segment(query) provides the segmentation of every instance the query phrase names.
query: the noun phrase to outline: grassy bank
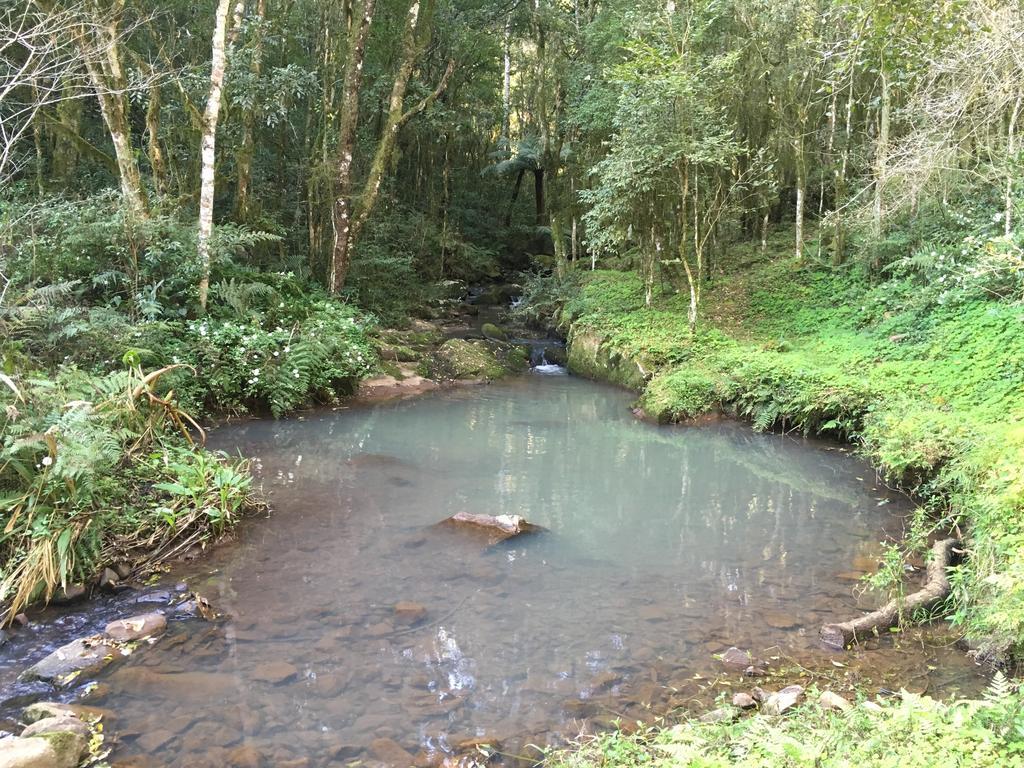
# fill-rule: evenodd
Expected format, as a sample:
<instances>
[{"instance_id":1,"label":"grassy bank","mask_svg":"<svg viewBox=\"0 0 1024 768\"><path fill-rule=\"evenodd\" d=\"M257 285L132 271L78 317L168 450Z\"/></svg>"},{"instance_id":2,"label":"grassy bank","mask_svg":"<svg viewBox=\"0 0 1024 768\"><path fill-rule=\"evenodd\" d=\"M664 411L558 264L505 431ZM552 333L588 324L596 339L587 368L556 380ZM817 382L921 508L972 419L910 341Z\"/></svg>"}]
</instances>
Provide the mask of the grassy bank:
<instances>
[{"instance_id":1,"label":"grassy bank","mask_svg":"<svg viewBox=\"0 0 1024 768\"><path fill-rule=\"evenodd\" d=\"M640 390L639 404L648 415L663 422L683 422L715 409L749 420L758 429L792 430L852 441L888 480L923 500L906 547L922 547L930 534L952 530L967 537L968 559L956 570L948 614L956 627L993 655L1019 656L1024 644L1024 312L1021 303L896 272L872 279L856 267L838 269L799 263L788 255L789 233L781 233L764 253L752 243L734 247L703 295L702 323L694 337L687 332L687 297L662 286L648 308L639 278L631 272L596 271L577 279L560 298L560 325L570 332L583 371L596 362L605 376ZM611 732L548 761L555 768L726 766L849 766L1022 765L1024 698L1000 677L983 700L948 704L913 696L882 703L862 702L848 713L825 712L809 702L780 718L756 714L734 723L671 722L637 733ZM896 550L887 573L903 574Z\"/></svg>"},{"instance_id":2,"label":"grassy bank","mask_svg":"<svg viewBox=\"0 0 1024 768\"><path fill-rule=\"evenodd\" d=\"M757 429L797 430L855 442L885 477L923 499L925 512L916 521L909 544L921 545L933 529L966 531L970 555L956 574L952 617L956 625L991 652L1018 652L1024 642L1024 344L1024 308L1018 303L924 285L911 276L871 282L854 268L839 270L803 265L784 255L785 239L778 239L764 256L752 245L733 248L719 278L705 288L702 325L693 339L686 330L686 296L663 290L647 308L639 279L631 273L593 272L564 306L561 321L576 337L596 337L622 358L636 361L650 378L639 400L645 412L663 421L682 421L716 408L750 420Z\"/></svg>"},{"instance_id":3,"label":"grassy bank","mask_svg":"<svg viewBox=\"0 0 1024 768\"><path fill-rule=\"evenodd\" d=\"M913 695L880 703L861 702L845 713L826 711L811 703L778 717L756 715L731 723L703 723L696 720L644 730L628 735L616 731L598 737L577 750L558 755L546 764L551 768L757 768L770 765L782 768L850 768L867 765L877 768L933 768L937 766L970 766L974 768L1007 768L1024 765L1024 720L1021 697L1003 684L992 686L984 699L946 704Z\"/></svg>"}]
</instances>

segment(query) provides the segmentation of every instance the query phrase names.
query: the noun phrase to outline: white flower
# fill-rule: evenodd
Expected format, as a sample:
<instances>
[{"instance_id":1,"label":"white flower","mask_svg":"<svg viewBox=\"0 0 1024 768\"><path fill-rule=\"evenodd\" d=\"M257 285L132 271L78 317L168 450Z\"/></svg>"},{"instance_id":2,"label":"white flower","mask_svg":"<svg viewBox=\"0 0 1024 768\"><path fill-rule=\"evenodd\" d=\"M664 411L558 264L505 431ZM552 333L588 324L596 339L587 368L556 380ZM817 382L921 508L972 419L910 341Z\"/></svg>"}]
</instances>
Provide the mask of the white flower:
<instances>
[{"instance_id":1,"label":"white flower","mask_svg":"<svg viewBox=\"0 0 1024 768\"><path fill-rule=\"evenodd\" d=\"M285 345L287 346L284 347L284 351L286 354L290 352L290 346Z\"/></svg>"},{"instance_id":2,"label":"white flower","mask_svg":"<svg viewBox=\"0 0 1024 768\"><path fill-rule=\"evenodd\" d=\"M273 353L274 358L279 357L279 352L275 350Z\"/></svg>"},{"instance_id":3,"label":"white flower","mask_svg":"<svg viewBox=\"0 0 1024 768\"><path fill-rule=\"evenodd\" d=\"M42 465L45 466L50 466L53 462L53 460L51 456L48 455L42 458Z\"/></svg>"},{"instance_id":4,"label":"white flower","mask_svg":"<svg viewBox=\"0 0 1024 768\"><path fill-rule=\"evenodd\" d=\"M295 378L299 378L300 375L298 369L293 369L293 377Z\"/></svg>"},{"instance_id":5,"label":"white flower","mask_svg":"<svg viewBox=\"0 0 1024 768\"><path fill-rule=\"evenodd\" d=\"M256 368L252 370L252 375L254 376L258 376L260 372L260 368Z\"/></svg>"}]
</instances>

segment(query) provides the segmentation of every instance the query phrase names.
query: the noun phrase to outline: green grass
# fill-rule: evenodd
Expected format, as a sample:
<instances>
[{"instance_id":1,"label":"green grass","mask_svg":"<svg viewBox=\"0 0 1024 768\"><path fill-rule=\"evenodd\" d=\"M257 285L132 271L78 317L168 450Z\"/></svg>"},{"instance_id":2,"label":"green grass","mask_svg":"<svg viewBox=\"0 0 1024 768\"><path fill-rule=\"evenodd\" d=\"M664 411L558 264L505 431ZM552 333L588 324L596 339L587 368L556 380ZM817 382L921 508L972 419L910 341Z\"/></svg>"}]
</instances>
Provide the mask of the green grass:
<instances>
[{"instance_id":1,"label":"green grass","mask_svg":"<svg viewBox=\"0 0 1024 768\"><path fill-rule=\"evenodd\" d=\"M992 653L1019 652L1024 646L1024 401L1024 308L1020 303L991 299L982 294L942 292L920 280L905 277L872 282L857 270L805 266L784 255L760 259L754 247L737 246L705 292L697 335L687 333L686 296L662 290L651 307L644 307L641 281L632 273L597 271L586 276L580 290L565 303L560 321L574 333L595 332L615 351L639 362L654 374L639 399L646 413L663 421L683 421L715 408L751 421L757 429L795 430L853 441L889 480L920 496L927 512L918 521L910 543L920 545L931 528L962 530L969 534L969 556L955 577L954 622Z\"/></svg>"},{"instance_id":2,"label":"green grass","mask_svg":"<svg viewBox=\"0 0 1024 768\"><path fill-rule=\"evenodd\" d=\"M810 703L779 717L755 715L731 724L713 724L690 720L671 726L660 726L629 735L622 732L609 732L581 745L578 749L555 756L545 764L550 768L784 768L1011 768L1024 765L1024 716L1021 696L1001 684L981 700L948 704L906 693L901 699L878 704L862 702L846 713L827 712Z\"/></svg>"}]
</instances>

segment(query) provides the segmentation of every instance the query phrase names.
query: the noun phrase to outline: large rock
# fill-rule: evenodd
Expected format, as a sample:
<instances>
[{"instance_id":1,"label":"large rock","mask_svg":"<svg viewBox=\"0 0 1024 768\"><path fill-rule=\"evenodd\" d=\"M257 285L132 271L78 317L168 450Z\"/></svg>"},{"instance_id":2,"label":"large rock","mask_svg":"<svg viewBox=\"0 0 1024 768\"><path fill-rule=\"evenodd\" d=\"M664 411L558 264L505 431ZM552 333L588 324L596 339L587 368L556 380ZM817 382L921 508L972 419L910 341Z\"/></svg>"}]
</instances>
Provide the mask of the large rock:
<instances>
[{"instance_id":1,"label":"large rock","mask_svg":"<svg viewBox=\"0 0 1024 768\"><path fill-rule=\"evenodd\" d=\"M27 738L7 737L0 740L0 765L4 768L61 768L62 764L56 751L47 740L39 738Z\"/></svg>"},{"instance_id":2,"label":"large rock","mask_svg":"<svg viewBox=\"0 0 1024 768\"><path fill-rule=\"evenodd\" d=\"M5 768L75 768L88 750L89 739L81 734L70 731L56 731L28 737L9 737L0 739L0 767Z\"/></svg>"},{"instance_id":3,"label":"large rock","mask_svg":"<svg viewBox=\"0 0 1024 768\"><path fill-rule=\"evenodd\" d=\"M91 737L91 731L89 726L77 717L69 715L44 718L33 723L23 730L21 736L25 738L42 735L50 733L67 732L78 734L88 741Z\"/></svg>"},{"instance_id":4,"label":"large rock","mask_svg":"<svg viewBox=\"0 0 1024 768\"><path fill-rule=\"evenodd\" d=\"M440 346L423 365L423 371L430 378L442 380L480 380L487 381L499 379L509 375L515 367L525 367L526 357L522 350L497 343L477 340L451 339Z\"/></svg>"},{"instance_id":5,"label":"large rock","mask_svg":"<svg viewBox=\"0 0 1024 768\"><path fill-rule=\"evenodd\" d=\"M610 382L635 391L641 391L646 383L648 372L640 361L633 359L605 342L604 337L592 332L579 332L573 334L568 345L567 363L570 370L574 373L591 379Z\"/></svg>"},{"instance_id":6,"label":"large rock","mask_svg":"<svg viewBox=\"0 0 1024 768\"><path fill-rule=\"evenodd\" d=\"M492 340L506 342L508 341L508 335L506 331L500 327L492 323L484 323L481 328L481 332L485 338Z\"/></svg>"},{"instance_id":7,"label":"large rock","mask_svg":"<svg viewBox=\"0 0 1024 768\"><path fill-rule=\"evenodd\" d=\"M124 619L120 619L110 623L106 626L104 634L112 639L123 642L134 641L161 633L166 629L167 623L166 617L160 612L152 612Z\"/></svg>"},{"instance_id":8,"label":"large rock","mask_svg":"<svg viewBox=\"0 0 1024 768\"><path fill-rule=\"evenodd\" d=\"M76 640L58 649L22 673L21 679L26 681L39 680L51 683L58 686L66 685L82 674L91 674L101 669L122 652L113 642L100 636L93 636Z\"/></svg>"},{"instance_id":9,"label":"large rock","mask_svg":"<svg viewBox=\"0 0 1024 768\"><path fill-rule=\"evenodd\" d=\"M489 546L521 535L542 532L547 529L529 522L517 515L505 515L491 516L460 512L438 523L437 527L462 531L485 538Z\"/></svg>"}]
</instances>

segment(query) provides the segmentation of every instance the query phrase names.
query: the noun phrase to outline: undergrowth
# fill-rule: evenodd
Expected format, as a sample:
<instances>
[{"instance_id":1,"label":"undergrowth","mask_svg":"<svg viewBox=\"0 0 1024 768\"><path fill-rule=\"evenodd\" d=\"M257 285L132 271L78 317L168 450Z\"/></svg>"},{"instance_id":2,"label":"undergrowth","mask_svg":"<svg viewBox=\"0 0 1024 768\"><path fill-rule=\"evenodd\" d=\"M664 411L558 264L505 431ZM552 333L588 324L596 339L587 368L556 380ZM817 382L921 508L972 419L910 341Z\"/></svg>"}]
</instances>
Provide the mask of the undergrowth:
<instances>
[{"instance_id":1,"label":"undergrowth","mask_svg":"<svg viewBox=\"0 0 1024 768\"><path fill-rule=\"evenodd\" d=\"M940 766L982 768L1011 768L1024 765L1024 698L1004 681L993 685L982 699L946 703L906 693L897 700L862 702L845 713L825 711L810 703L777 718L758 714L734 723L702 723L695 720L643 729L629 736L621 731L603 734L583 743L578 749L553 756L545 764L550 768L760 768L770 765L782 768L933 768Z\"/></svg>"}]
</instances>

